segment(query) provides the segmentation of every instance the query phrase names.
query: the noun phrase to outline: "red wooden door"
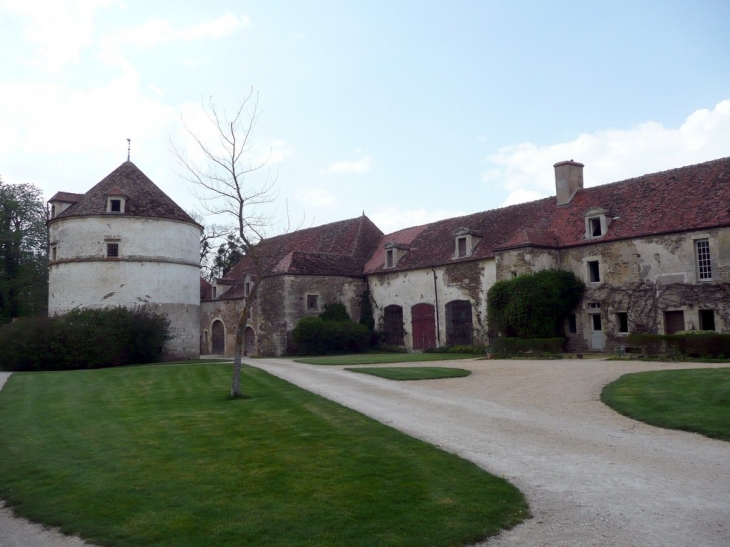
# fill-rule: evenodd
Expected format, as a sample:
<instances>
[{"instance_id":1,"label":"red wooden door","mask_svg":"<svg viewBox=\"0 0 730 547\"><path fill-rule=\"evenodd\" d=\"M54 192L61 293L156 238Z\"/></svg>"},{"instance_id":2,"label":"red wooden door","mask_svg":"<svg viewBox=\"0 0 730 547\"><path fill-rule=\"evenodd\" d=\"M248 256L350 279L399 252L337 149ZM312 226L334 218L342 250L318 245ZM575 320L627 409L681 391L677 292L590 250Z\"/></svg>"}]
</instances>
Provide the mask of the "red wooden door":
<instances>
[{"instance_id":1,"label":"red wooden door","mask_svg":"<svg viewBox=\"0 0 730 547\"><path fill-rule=\"evenodd\" d=\"M212 344L211 353L217 355L221 355L225 353L225 332L224 327L222 322L218 320L215 320L212 326L212 334L211 338Z\"/></svg>"},{"instance_id":2,"label":"red wooden door","mask_svg":"<svg viewBox=\"0 0 730 547\"><path fill-rule=\"evenodd\" d=\"M435 347L436 343L435 328L435 313L433 304L420 303L411 308L413 341L413 350L423 350L431 347Z\"/></svg>"},{"instance_id":3,"label":"red wooden door","mask_svg":"<svg viewBox=\"0 0 730 547\"><path fill-rule=\"evenodd\" d=\"M245 355L250 356L256 355L256 336L254 331L251 327L247 327L245 334Z\"/></svg>"}]
</instances>

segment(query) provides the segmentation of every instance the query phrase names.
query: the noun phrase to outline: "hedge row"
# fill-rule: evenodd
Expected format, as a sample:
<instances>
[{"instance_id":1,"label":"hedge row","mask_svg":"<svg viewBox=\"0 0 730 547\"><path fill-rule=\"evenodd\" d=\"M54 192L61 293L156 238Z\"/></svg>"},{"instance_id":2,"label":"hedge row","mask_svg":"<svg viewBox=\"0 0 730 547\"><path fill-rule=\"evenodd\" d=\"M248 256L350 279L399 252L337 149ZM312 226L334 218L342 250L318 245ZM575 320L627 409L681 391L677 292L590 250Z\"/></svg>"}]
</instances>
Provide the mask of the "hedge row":
<instances>
[{"instance_id":1,"label":"hedge row","mask_svg":"<svg viewBox=\"0 0 730 547\"><path fill-rule=\"evenodd\" d=\"M297 353L307 355L322 355L342 353L356 353L364 351L370 344L372 335L366 326L350 321L326 321L319 317L305 317L300 320L293 331L292 336L295 343Z\"/></svg>"},{"instance_id":2,"label":"hedge row","mask_svg":"<svg viewBox=\"0 0 730 547\"><path fill-rule=\"evenodd\" d=\"M12 371L67 370L113 367L130 364L140 364L158 361L161 357L161 348L169 337L169 319L144 308L131 310L121 307L116 308L75 310L61 316L21 318L10 324L0 326L0 370Z\"/></svg>"},{"instance_id":3,"label":"hedge row","mask_svg":"<svg viewBox=\"0 0 730 547\"><path fill-rule=\"evenodd\" d=\"M657 335L651 334L630 334L627 338L628 345L641 347L648 355L677 354L690 357L717 358L730 358L730 334L721 334L713 332L705 332L700 331L690 334Z\"/></svg>"},{"instance_id":4,"label":"hedge row","mask_svg":"<svg viewBox=\"0 0 730 547\"><path fill-rule=\"evenodd\" d=\"M445 346L428 348L423 351L426 353L450 353L471 354L484 355L487 350L486 346L460 345L454 345L450 346Z\"/></svg>"},{"instance_id":5,"label":"hedge row","mask_svg":"<svg viewBox=\"0 0 730 547\"><path fill-rule=\"evenodd\" d=\"M529 338L501 337L493 340L490 346L492 353L499 355L513 355L527 353L545 353L558 354L562 352L566 339L558 337L550 338Z\"/></svg>"}]
</instances>

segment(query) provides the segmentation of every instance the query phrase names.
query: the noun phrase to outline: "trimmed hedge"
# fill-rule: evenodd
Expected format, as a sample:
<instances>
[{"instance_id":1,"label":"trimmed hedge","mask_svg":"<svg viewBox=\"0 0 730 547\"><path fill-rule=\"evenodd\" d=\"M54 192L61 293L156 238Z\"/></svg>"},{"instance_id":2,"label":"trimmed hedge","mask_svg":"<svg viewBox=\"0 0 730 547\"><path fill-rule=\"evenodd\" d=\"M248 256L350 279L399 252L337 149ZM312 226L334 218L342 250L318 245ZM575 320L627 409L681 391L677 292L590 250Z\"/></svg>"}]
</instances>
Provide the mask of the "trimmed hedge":
<instances>
[{"instance_id":1,"label":"trimmed hedge","mask_svg":"<svg viewBox=\"0 0 730 547\"><path fill-rule=\"evenodd\" d=\"M628 345L641 347L647 355L678 354L689 357L716 358L730 358L730 334L724 334L708 331L695 331L690 333L667 335L643 334L630 334L627 338Z\"/></svg>"},{"instance_id":2,"label":"trimmed hedge","mask_svg":"<svg viewBox=\"0 0 730 547\"><path fill-rule=\"evenodd\" d=\"M358 353L363 351L369 346L371 339L371 332L363 325L350 321L326 321L319 317L306 317L299 320L292 333L299 355L324 355L340 353Z\"/></svg>"},{"instance_id":3,"label":"trimmed hedge","mask_svg":"<svg viewBox=\"0 0 730 547\"><path fill-rule=\"evenodd\" d=\"M75 310L60 316L21 318L10 324L0 326L0 370L11 371L68 370L114 367L130 364L141 364L159 361L161 357L161 348L169 338L169 320L163 315L156 314L146 308L130 309L122 307L115 308Z\"/></svg>"},{"instance_id":4,"label":"trimmed hedge","mask_svg":"<svg viewBox=\"0 0 730 547\"><path fill-rule=\"evenodd\" d=\"M566 340L567 339L558 337L550 338L525 338L503 337L494 339L490 347L493 353L499 355L514 355L528 353L540 353L561 354Z\"/></svg>"},{"instance_id":5,"label":"trimmed hedge","mask_svg":"<svg viewBox=\"0 0 730 547\"><path fill-rule=\"evenodd\" d=\"M452 346L433 347L425 349L423 353L450 353L471 354L486 355L487 348L486 346L458 345Z\"/></svg>"}]
</instances>

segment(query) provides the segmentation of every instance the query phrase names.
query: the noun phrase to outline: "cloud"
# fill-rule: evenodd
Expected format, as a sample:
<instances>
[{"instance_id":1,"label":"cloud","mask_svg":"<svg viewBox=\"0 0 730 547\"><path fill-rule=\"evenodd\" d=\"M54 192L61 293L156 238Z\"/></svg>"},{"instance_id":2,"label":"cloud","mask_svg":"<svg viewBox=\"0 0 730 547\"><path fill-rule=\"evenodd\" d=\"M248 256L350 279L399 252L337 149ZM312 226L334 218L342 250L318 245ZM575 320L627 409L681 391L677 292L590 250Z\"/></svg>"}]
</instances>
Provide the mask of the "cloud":
<instances>
[{"instance_id":1,"label":"cloud","mask_svg":"<svg viewBox=\"0 0 730 547\"><path fill-rule=\"evenodd\" d=\"M399 209L392 207L387 207L379 210L373 214L368 214L369 218L385 233L390 233L404 228L421 225L449 218L452 218L466 215L468 213L461 211L449 210L441 209L429 210L422 208L407 210Z\"/></svg>"},{"instance_id":2,"label":"cloud","mask_svg":"<svg viewBox=\"0 0 730 547\"><path fill-rule=\"evenodd\" d=\"M169 21L161 19L152 19L138 26L125 28L114 33L107 39L114 43L131 44L140 47L148 47L176 40L190 40L208 37L220 37L234 32L240 28L250 26L250 19L244 15L240 17L228 13L216 19L193 26L179 29L174 28Z\"/></svg>"},{"instance_id":3,"label":"cloud","mask_svg":"<svg viewBox=\"0 0 730 547\"><path fill-rule=\"evenodd\" d=\"M94 18L99 8L107 8L113 4L115 0L83 0L79 1L67 0L38 1L0 0L0 7L24 20L23 35L27 42L36 46L34 63L51 72L56 72L68 64L77 61L81 51L93 43Z\"/></svg>"},{"instance_id":4,"label":"cloud","mask_svg":"<svg viewBox=\"0 0 730 547\"><path fill-rule=\"evenodd\" d=\"M553 195L555 191L553 164L570 158L585 164L584 175L585 186L589 187L710 160L730 155L730 100L724 100L711 109L697 110L688 116L679 128L672 129L651 121L645 122L627 130L604 130L589 134L582 134L572 141L545 146L538 146L529 142L503 148L486 158L490 168L481 177L486 183L503 188L509 192L504 206Z\"/></svg>"},{"instance_id":5,"label":"cloud","mask_svg":"<svg viewBox=\"0 0 730 547\"><path fill-rule=\"evenodd\" d=\"M365 156L364 158L358 161L343 161L332 164L325 170L325 172L341 174L342 173L350 173L361 174L371 170L371 160L370 156Z\"/></svg>"},{"instance_id":6,"label":"cloud","mask_svg":"<svg viewBox=\"0 0 730 547\"><path fill-rule=\"evenodd\" d=\"M295 198L300 201L305 207L325 207L336 203L336 199L333 195L323 188L309 187L304 187L296 191Z\"/></svg>"}]
</instances>

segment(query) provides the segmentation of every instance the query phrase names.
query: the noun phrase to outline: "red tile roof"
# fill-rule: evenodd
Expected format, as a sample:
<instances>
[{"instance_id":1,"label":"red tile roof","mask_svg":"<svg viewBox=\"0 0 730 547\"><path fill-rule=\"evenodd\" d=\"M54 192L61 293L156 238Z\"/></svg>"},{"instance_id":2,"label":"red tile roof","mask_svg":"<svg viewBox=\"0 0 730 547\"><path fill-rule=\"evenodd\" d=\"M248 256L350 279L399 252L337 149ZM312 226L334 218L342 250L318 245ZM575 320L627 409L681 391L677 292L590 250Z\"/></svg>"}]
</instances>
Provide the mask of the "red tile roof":
<instances>
[{"instance_id":1,"label":"red tile roof","mask_svg":"<svg viewBox=\"0 0 730 547\"><path fill-rule=\"evenodd\" d=\"M75 203L81 200L85 196L82 194L59 191L52 197L48 200L49 202L58 201L66 203Z\"/></svg>"},{"instance_id":2,"label":"red tile roof","mask_svg":"<svg viewBox=\"0 0 730 547\"><path fill-rule=\"evenodd\" d=\"M206 300L210 300L212 297L212 285L205 279L201 277L200 280L200 297L201 301Z\"/></svg>"},{"instance_id":3,"label":"red tile roof","mask_svg":"<svg viewBox=\"0 0 730 547\"><path fill-rule=\"evenodd\" d=\"M78 199L74 204L58 215L51 222L60 219L72 217L106 214L107 196L116 192L121 192L121 186L125 189L124 195L128 197L125 207L124 216L134 216L175 220L196 224L193 219L158 187L135 165L128 160L120 166ZM60 191L56 196L61 194L69 195Z\"/></svg>"},{"instance_id":4,"label":"red tile roof","mask_svg":"<svg viewBox=\"0 0 730 547\"><path fill-rule=\"evenodd\" d=\"M668 233L707 229L722 226L730 226L730 157L680 168L577 191L570 203L558 207L554 197L445 220L419 227L411 228L383 236L375 253L366 266L364 274L421 268L493 257L497 250L527 246L564 248ZM585 239L585 213L594 208L604 209L610 222L607 233L598 238ZM464 227L481 235L470 257L454 259L454 230ZM385 256L383 247L387 241L396 241L410 245L410 249L394 268L384 270Z\"/></svg>"}]
</instances>

